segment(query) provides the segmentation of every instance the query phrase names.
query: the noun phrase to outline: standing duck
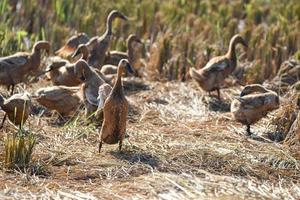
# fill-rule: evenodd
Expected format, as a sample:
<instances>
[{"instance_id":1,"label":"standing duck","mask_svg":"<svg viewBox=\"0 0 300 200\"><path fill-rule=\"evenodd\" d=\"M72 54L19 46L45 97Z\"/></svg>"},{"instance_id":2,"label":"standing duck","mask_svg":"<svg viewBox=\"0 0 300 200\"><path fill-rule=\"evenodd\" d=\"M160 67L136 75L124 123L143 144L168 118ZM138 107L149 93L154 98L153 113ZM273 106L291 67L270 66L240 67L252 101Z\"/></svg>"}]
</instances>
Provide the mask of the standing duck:
<instances>
[{"instance_id":1,"label":"standing duck","mask_svg":"<svg viewBox=\"0 0 300 200\"><path fill-rule=\"evenodd\" d=\"M2 128L6 118L6 114L8 116L9 121L20 128L21 128L28 118L30 111L30 106L31 102L29 93L25 92L24 94L15 94L10 97L6 99L0 94L0 106L3 110L6 113L4 117L2 122L1 127Z\"/></svg>"},{"instance_id":2,"label":"standing duck","mask_svg":"<svg viewBox=\"0 0 300 200\"><path fill-rule=\"evenodd\" d=\"M85 116L88 118L93 117L98 107L98 91L100 86L104 84L105 84L105 82L97 73L93 68L88 65L86 61L82 60L80 60L76 62L74 70L76 75L83 83L81 87L82 88L81 90L85 107Z\"/></svg>"},{"instance_id":3,"label":"standing duck","mask_svg":"<svg viewBox=\"0 0 300 200\"><path fill-rule=\"evenodd\" d=\"M109 13L109 14L106 21L106 30L104 34L100 37L97 36L90 39L91 40L87 43L88 49L89 47L90 54L88 58L88 63L89 65L94 67L100 69L104 63L105 57L105 55L109 47L110 42L112 37L112 23L114 19L119 18L124 19L122 20L127 20L127 17L125 16L121 13L118 11L114 10Z\"/></svg>"},{"instance_id":4,"label":"standing duck","mask_svg":"<svg viewBox=\"0 0 300 200\"><path fill-rule=\"evenodd\" d=\"M55 110L63 116L68 116L77 110L77 109L80 105L82 101L82 99L80 91L80 87L55 86L50 86L52 87L41 88L35 92L35 95L31 97L36 100L38 103L47 108L51 110Z\"/></svg>"},{"instance_id":5,"label":"standing duck","mask_svg":"<svg viewBox=\"0 0 300 200\"><path fill-rule=\"evenodd\" d=\"M75 68L75 63L72 63L66 62L62 60L58 60L57 62L53 62L47 67L48 75L49 79L52 81L53 85L77 86L81 83L81 82L75 74L74 70ZM77 55L81 54L81 59L86 60L88 56L88 51L87 47L83 44L80 44L77 49L72 56L72 57L76 57Z\"/></svg>"},{"instance_id":6,"label":"standing duck","mask_svg":"<svg viewBox=\"0 0 300 200\"><path fill-rule=\"evenodd\" d=\"M245 46L246 48L248 47L246 43L243 38L239 35L236 35L231 38L228 51L227 52L224 56L220 56L212 58L204 67L198 70L193 69L195 68L190 68L189 72L191 77L195 80L204 91L208 91L210 95L211 90L212 91L217 90L218 94L218 98L220 98L220 87L226 77L234 71L237 65L237 59L235 49L236 45L240 43L241 44Z\"/></svg>"},{"instance_id":7,"label":"standing duck","mask_svg":"<svg viewBox=\"0 0 300 200\"><path fill-rule=\"evenodd\" d=\"M59 56L64 58L68 58L73 54L77 47L81 44L85 44L89 41L89 37L84 33L79 33L73 36L69 39L67 41L65 45L55 52L55 54Z\"/></svg>"},{"instance_id":8,"label":"standing duck","mask_svg":"<svg viewBox=\"0 0 300 200\"><path fill-rule=\"evenodd\" d=\"M14 86L17 84L25 81L26 76L32 73L37 71L39 68L41 60L41 50L44 49L49 55L50 46L49 42L45 41L39 41L34 44L34 45L31 53L24 52L20 52L10 56L0 58L0 84L8 87L8 91L11 86L11 94L12 96L14 90Z\"/></svg>"},{"instance_id":9,"label":"standing duck","mask_svg":"<svg viewBox=\"0 0 300 200\"><path fill-rule=\"evenodd\" d=\"M108 52L105 58L105 65L101 67L101 72L106 75L109 74L116 74L117 72L118 67L117 67L121 59L128 59L131 66L135 66L134 65L137 59L134 53L134 43L142 43L140 39L135 35L132 34L128 36L127 41L127 52L113 51Z\"/></svg>"},{"instance_id":10,"label":"standing duck","mask_svg":"<svg viewBox=\"0 0 300 200\"><path fill-rule=\"evenodd\" d=\"M119 142L119 150L121 151L122 146L122 142L124 138L126 130L126 125L128 110L128 102L125 97L123 89L121 77L127 71L133 74L133 70L129 63L127 59L122 59L118 66L117 79L108 98L105 100L103 111L104 119L101 130L100 134L99 153L102 147L102 142L109 144L115 144Z\"/></svg>"},{"instance_id":11,"label":"standing duck","mask_svg":"<svg viewBox=\"0 0 300 200\"><path fill-rule=\"evenodd\" d=\"M273 110L279 108L279 99L278 95L274 92L265 88L261 85L257 84L253 84L245 87L241 92L240 96L233 100L231 104L231 112L235 120L247 126L247 134L251 136L250 126L258 121L263 117L267 115L268 112Z\"/></svg>"}]
</instances>

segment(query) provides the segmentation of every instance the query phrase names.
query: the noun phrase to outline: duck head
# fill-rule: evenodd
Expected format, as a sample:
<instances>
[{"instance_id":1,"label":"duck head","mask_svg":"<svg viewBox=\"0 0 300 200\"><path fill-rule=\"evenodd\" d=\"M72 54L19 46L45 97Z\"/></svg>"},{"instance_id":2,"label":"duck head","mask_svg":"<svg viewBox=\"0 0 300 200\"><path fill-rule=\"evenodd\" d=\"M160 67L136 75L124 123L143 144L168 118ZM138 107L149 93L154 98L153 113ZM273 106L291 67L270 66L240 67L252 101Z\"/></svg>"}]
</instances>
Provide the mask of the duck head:
<instances>
[{"instance_id":1,"label":"duck head","mask_svg":"<svg viewBox=\"0 0 300 200\"><path fill-rule=\"evenodd\" d=\"M85 61L81 59L80 60L76 62L74 68L74 72L77 77L78 78L83 82L87 79L86 74L85 74L88 67L89 69L89 67L86 61Z\"/></svg>"},{"instance_id":2,"label":"duck head","mask_svg":"<svg viewBox=\"0 0 300 200\"><path fill-rule=\"evenodd\" d=\"M33 52L36 52L42 50L40 49L44 49L49 56L50 48L50 43L47 41L39 41L35 43L33 47Z\"/></svg>"},{"instance_id":3,"label":"duck head","mask_svg":"<svg viewBox=\"0 0 300 200\"><path fill-rule=\"evenodd\" d=\"M136 42L142 44L141 40L136 36L137 35L132 34L130 35L129 35L127 39L127 43L128 47L134 42Z\"/></svg>"},{"instance_id":4,"label":"duck head","mask_svg":"<svg viewBox=\"0 0 300 200\"><path fill-rule=\"evenodd\" d=\"M122 75L126 73L126 72L130 72L128 73L133 74L134 72L134 71L129 62L127 59L124 59L120 60L118 67L118 75Z\"/></svg>"},{"instance_id":5,"label":"duck head","mask_svg":"<svg viewBox=\"0 0 300 200\"><path fill-rule=\"evenodd\" d=\"M59 68L64 66L65 64L66 66L66 62L62 61L58 62L56 62L51 64L46 67L46 71L44 72L49 72L53 70L59 69Z\"/></svg>"},{"instance_id":6,"label":"duck head","mask_svg":"<svg viewBox=\"0 0 300 200\"><path fill-rule=\"evenodd\" d=\"M115 19L115 18L119 18L124 20L127 21L128 19L125 15L120 12L116 10L112 10L109 14L107 18L110 22L111 21Z\"/></svg>"},{"instance_id":7,"label":"duck head","mask_svg":"<svg viewBox=\"0 0 300 200\"><path fill-rule=\"evenodd\" d=\"M241 44L246 48L248 48L248 44L246 42L242 37L241 35L237 34L233 36L230 42L231 43L235 45L240 43Z\"/></svg>"},{"instance_id":8,"label":"duck head","mask_svg":"<svg viewBox=\"0 0 300 200\"><path fill-rule=\"evenodd\" d=\"M82 58L83 60L87 60L87 59L89 52L87 46L84 44L80 44L76 50L71 56L73 58L74 58L80 54L82 54Z\"/></svg>"}]
</instances>

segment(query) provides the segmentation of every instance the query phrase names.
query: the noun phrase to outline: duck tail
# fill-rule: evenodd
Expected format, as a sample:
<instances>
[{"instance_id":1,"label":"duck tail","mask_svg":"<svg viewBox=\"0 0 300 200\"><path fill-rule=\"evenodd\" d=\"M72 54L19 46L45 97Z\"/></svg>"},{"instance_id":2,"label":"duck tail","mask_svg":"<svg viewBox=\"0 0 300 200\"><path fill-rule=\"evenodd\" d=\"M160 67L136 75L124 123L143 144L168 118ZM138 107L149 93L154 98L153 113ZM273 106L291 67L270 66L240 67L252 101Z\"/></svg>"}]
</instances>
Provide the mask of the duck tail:
<instances>
[{"instance_id":1,"label":"duck tail","mask_svg":"<svg viewBox=\"0 0 300 200\"><path fill-rule=\"evenodd\" d=\"M189 73L191 77L197 81L202 81L203 80L203 76L193 68L190 68Z\"/></svg>"}]
</instances>

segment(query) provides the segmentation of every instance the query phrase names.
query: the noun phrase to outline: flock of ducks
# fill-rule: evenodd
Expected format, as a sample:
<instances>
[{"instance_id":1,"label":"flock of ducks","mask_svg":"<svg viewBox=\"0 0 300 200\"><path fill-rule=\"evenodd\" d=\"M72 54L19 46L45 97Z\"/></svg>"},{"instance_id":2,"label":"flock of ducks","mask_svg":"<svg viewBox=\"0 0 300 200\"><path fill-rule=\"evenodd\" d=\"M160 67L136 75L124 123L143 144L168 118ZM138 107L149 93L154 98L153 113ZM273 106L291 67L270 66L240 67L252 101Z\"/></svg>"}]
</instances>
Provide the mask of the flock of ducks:
<instances>
[{"instance_id":1,"label":"flock of ducks","mask_svg":"<svg viewBox=\"0 0 300 200\"><path fill-rule=\"evenodd\" d=\"M0 106L5 113L1 128L7 115L10 122L21 129L30 114L31 101L34 100L48 109L57 111L63 118L72 115L83 102L85 109L85 117L92 121L103 121L100 134L99 153L102 147L102 143L113 144L119 143L119 151L122 147L122 142L125 136L128 110L128 103L124 94L121 77L128 73L138 75L134 67L136 60L134 53L134 43L142 43L136 35L130 35L127 40L127 52L108 51L112 35L112 22L117 18L128 20L120 11L113 10L109 14L106 21L106 30L102 36L89 39L84 32L70 38L62 48L55 52L56 56L47 58L49 63L44 72L53 85L48 87L38 89L33 96L26 92L22 94L14 94L15 85L26 82L27 76L34 75L40 72L41 56L44 49L49 55L50 45L48 41L38 41L34 45L31 53L22 52L9 56L0 58L0 84L6 86L10 93L10 97L6 98L0 95ZM250 126L266 115L270 111L279 107L279 98L276 93L265 88L261 85L256 84L246 86L241 92L240 96L235 98L231 105L231 111L235 120L247 126L247 133L251 135ZM230 42L228 50L224 56L214 57L202 68L198 70L191 68L189 72L191 77L196 81L203 90L209 93L216 90L220 99L220 88L224 81L235 69L237 65L237 60L235 49L237 44L241 44L247 48L247 44L240 35L235 35ZM74 62L69 62L69 58L78 59Z\"/></svg>"}]
</instances>

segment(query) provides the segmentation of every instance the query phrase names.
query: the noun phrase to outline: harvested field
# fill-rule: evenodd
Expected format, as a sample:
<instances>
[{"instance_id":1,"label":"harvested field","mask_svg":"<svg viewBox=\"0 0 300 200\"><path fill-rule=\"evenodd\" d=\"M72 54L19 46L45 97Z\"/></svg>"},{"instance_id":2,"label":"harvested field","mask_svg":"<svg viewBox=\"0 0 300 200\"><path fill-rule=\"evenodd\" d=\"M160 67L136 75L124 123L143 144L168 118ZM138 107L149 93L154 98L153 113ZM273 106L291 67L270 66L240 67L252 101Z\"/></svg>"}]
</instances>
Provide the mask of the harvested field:
<instances>
[{"instance_id":1,"label":"harvested field","mask_svg":"<svg viewBox=\"0 0 300 200\"><path fill-rule=\"evenodd\" d=\"M34 115L30 119L29 126L37 138L37 144L34 151L32 165L24 172L1 170L1 197L26 198L64 198L95 199L99 197L107 199L141 199L150 198L173 199L196 199L200 197L210 199L229 199L233 197L240 199L296 199L300 197L299 177L299 152L294 152L286 145L270 141L267 136L269 122L275 116L271 114L255 126L254 131L258 133L256 138L250 138L244 135L244 127L232 120L227 108L232 96L238 94L239 88L224 89L223 95L224 99L223 104L214 98L205 97L193 82L184 83L172 82L163 83L155 82L147 82L136 79L130 79L125 82L126 92L130 105L128 129L123 152L117 152L117 145L104 145L101 154L97 152L99 130L92 125L83 126L82 114L79 114L78 120L70 122L67 126L53 125L55 116L50 117ZM11 131L10 127L6 126L4 130L8 135Z\"/></svg>"}]
</instances>

